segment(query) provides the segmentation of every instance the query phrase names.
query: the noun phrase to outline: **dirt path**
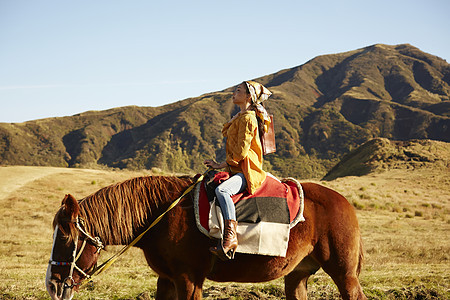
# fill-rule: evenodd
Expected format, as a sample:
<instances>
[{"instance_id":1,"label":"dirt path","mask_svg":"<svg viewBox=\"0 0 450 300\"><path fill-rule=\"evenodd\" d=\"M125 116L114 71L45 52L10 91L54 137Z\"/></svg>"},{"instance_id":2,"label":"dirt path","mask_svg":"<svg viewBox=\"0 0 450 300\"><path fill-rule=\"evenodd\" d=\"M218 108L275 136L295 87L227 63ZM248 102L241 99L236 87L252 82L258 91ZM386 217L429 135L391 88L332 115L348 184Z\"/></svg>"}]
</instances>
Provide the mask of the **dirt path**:
<instances>
[{"instance_id":1,"label":"dirt path","mask_svg":"<svg viewBox=\"0 0 450 300\"><path fill-rule=\"evenodd\" d=\"M0 167L0 199L4 199L12 192L24 186L28 183L43 177L54 174L59 173L67 173L71 171L70 169L51 167L44 167L22 166L7 166L3 167Z\"/></svg>"}]
</instances>

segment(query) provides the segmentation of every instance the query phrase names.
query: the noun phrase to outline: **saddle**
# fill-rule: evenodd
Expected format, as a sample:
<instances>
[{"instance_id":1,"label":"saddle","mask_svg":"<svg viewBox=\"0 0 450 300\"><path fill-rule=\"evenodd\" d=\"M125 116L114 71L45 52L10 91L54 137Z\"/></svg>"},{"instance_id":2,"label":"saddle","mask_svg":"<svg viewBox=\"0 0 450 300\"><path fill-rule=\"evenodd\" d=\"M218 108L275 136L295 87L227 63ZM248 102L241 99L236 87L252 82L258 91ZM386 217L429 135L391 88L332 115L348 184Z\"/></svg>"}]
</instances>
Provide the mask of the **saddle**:
<instances>
[{"instance_id":1,"label":"saddle","mask_svg":"<svg viewBox=\"0 0 450 300\"><path fill-rule=\"evenodd\" d=\"M286 257L290 229L300 222L305 220L303 216L303 191L301 186L295 179L289 178L281 181L269 173L266 179L261 186L254 194L250 194L246 191L231 198L235 204L238 224L237 230L239 246L235 252L254 254ZM229 173L212 171L207 173L205 178L196 188L194 192L194 204L197 227L204 234L211 238L221 238L223 229L223 218L214 190L220 183L229 178Z\"/></svg>"}]
</instances>

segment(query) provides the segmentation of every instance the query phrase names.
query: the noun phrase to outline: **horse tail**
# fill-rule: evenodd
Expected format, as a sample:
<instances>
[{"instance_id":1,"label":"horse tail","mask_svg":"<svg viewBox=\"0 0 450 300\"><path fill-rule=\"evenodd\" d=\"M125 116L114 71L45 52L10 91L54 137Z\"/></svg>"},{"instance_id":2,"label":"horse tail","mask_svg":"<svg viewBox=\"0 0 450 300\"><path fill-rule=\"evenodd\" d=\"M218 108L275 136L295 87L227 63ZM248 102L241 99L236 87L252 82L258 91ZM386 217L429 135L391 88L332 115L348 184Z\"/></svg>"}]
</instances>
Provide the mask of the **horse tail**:
<instances>
[{"instance_id":1,"label":"horse tail","mask_svg":"<svg viewBox=\"0 0 450 300\"><path fill-rule=\"evenodd\" d=\"M356 272L357 276L359 276L361 271L364 259L364 255L362 239L361 235L360 234L359 243L359 252L358 263Z\"/></svg>"}]
</instances>

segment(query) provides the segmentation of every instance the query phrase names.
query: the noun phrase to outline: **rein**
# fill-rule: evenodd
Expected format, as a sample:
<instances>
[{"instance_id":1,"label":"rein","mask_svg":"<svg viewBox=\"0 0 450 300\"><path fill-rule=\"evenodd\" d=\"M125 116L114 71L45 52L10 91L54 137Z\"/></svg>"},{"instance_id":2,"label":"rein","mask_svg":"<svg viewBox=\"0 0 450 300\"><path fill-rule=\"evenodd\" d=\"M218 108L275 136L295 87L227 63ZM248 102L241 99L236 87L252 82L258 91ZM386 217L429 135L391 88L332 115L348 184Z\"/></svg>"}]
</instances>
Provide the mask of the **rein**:
<instances>
[{"instance_id":1,"label":"rein","mask_svg":"<svg viewBox=\"0 0 450 300\"><path fill-rule=\"evenodd\" d=\"M209 169L199 176L195 182L184 191L182 195L172 202L172 204L168 207L166 211L165 211L152 222L147 229L138 236L129 244L124 247L118 252L112 256L98 267L96 269L92 275L88 275L81 271L84 276L85 276L87 280L78 285L81 287L87 284L92 281L94 277L100 274L107 269L122 255L142 239L143 236L163 218L165 214L174 208L181 200L185 196L194 189L197 184L202 181L204 177L211 169L210 167Z\"/></svg>"}]
</instances>

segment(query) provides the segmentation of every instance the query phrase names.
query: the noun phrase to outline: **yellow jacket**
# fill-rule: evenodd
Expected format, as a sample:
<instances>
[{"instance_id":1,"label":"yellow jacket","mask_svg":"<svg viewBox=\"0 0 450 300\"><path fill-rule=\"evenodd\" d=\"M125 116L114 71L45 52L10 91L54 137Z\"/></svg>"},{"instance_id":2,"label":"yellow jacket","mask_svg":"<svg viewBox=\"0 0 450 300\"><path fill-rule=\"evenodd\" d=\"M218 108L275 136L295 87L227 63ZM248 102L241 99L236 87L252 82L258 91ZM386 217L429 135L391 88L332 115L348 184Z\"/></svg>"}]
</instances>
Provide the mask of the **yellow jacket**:
<instances>
[{"instance_id":1,"label":"yellow jacket","mask_svg":"<svg viewBox=\"0 0 450 300\"><path fill-rule=\"evenodd\" d=\"M261 185L266 177L266 173L262 170L263 157L262 148L258 132L258 125L255 112L251 110L246 110L248 111L242 112L228 123L224 124L222 131L223 136L226 137L226 161L230 168L231 174L243 173L247 182L247 189L252 195Z\"/></svg>"}]
</instances>

